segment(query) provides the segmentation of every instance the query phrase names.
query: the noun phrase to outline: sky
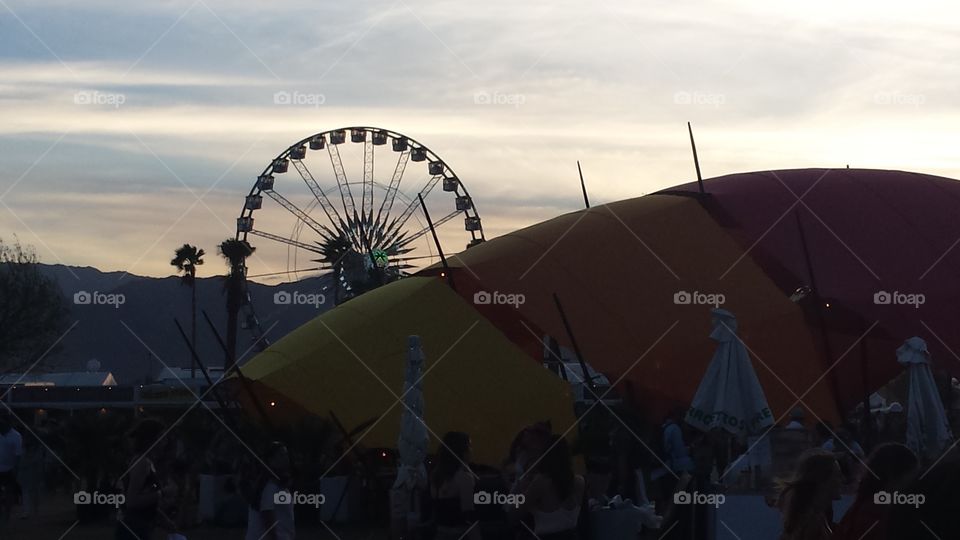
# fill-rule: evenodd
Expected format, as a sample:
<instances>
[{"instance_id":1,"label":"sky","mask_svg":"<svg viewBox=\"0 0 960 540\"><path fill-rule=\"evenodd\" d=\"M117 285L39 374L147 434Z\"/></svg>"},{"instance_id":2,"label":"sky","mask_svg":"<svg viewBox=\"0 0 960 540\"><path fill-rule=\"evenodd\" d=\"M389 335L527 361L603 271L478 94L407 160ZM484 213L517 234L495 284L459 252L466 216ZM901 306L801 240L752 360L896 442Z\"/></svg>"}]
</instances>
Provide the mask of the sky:
<instances>
[{"instance_id":1,"label":"sky","mask_svg":"<svg viewBox=\"0 0 960 540\"><path fill-rule=\"evenodd\" d=\"M172 250L186 242L205 248L209 255L201 277L224 272L214 254L216 244L235 233L235 220L254 181L274 156L305 136L347 126L376 126L403 133L426 145L452 169L470 191L489 238L583 207L575 163L580 159L593 205L638 196L696 179L685 124L692 121L705 178L737 172L806 167L892 168L960 178L960 121L958 8L949 2L622 2L618 1L526 3L401 0L343 2L176 0L146 3L0 0L0 238L33 245L42 261L157 276L170 275ZM269 274L303 267L303 258L291 263L284 246L259 239L250 274ZM292 216L266 202L256 219L289 237ZM440 228L445 251L460 251L468 238L459 219ZM377 161L377 182L388 183L397 156ZM308 192L295 192L295 178L284 178L285 193L306 205ZM453 203L439 188L427 197L439 211ZM414 198L420 181L412 174L400 191ZM362 172L362 154L354 148L343 158Z\"/></svg>"}]
</instances>

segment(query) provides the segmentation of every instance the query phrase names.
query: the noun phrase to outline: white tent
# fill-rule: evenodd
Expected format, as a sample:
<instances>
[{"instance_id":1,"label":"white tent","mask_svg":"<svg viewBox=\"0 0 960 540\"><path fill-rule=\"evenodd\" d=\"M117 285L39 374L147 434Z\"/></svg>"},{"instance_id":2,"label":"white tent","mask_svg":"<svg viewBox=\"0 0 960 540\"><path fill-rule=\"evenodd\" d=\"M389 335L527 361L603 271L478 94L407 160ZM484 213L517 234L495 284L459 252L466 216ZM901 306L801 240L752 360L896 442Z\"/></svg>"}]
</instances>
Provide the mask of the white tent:
<instances>
[{"instance_id":1,"label":"white tent","mask_svg":"<svg viewBox=\"0 0 960 540\"><path fill-rule=\"evenodd\" d=\"M422 374L424 359L419 336L408 336L407 355L403 401L404 407L401 417L401 428L398 440L399 463L396 479L391 491L392 507L392 520L406 524L404 528L416 522L418 509L416 492L426 486L426 477L425 462L428 444L428 431L423 420L424 410L424 402L422 386Z\"/></svg>"},{"instance_id":2,"label":"white tent","mask_svg":"<svg viewBox=\"0 0 960 540\"><path fill-rule=\"evenodd\" d=\"M906 443L917 455L927 459L935 459L950 443L952 436L942 402L930 368L930 357L926 342L918 337L911 337L897 351L897 359L899 363L909 369L909 394L907 400L907 426Z\"/></svg>"},{"instance_id":3,"label":"white tent","mask_svg":"<svg viewBox=\"0 0 960 540\"><path fill-rule=\"evenodd\" d=\"M738 436L755 434L772 425L774 420L763 391L752 365L746 347L736 334L737 323L733 314L725 309L712 309L713 327L710 337L717 342L718 346L688 410L685 420L688 424L704 431L719 428Z\"/></svg>"}]
</instances>

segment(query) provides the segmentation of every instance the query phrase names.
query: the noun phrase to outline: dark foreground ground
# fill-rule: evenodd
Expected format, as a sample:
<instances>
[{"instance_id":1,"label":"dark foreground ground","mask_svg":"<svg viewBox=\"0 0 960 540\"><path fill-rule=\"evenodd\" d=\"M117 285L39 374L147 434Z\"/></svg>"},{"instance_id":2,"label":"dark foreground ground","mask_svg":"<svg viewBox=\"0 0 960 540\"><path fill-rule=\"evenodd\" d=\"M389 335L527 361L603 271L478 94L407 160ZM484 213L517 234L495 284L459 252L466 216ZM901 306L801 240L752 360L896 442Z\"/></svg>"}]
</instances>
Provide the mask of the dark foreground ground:
<instances>
[{"instance_id":1,"label":"dark foreground ground","mask_svg":"<svg viewBox=\"0 0 960 540\"><path fill-rule=\"evenodd\" d=\"M24 519L17 517L19 509L15 510L15 516L4 526L0 524L0 540L113 540L115 524L111 521L104 521L93 524L79 524L76 520L76 512L72 500L65 495L57 495L53 500L49 498L45 499L38 518ZM298 537L325 540L381 540L387 537L387 532L376 528L353 525L332 525L329 530L322 525L298 528ZM243 540L245 531L242 529L232 529L205 527L200 527L183 532L189 540ZM154 538L145 540L166 540L166 534L156 530Z\"/></svg>"}]
</instances>

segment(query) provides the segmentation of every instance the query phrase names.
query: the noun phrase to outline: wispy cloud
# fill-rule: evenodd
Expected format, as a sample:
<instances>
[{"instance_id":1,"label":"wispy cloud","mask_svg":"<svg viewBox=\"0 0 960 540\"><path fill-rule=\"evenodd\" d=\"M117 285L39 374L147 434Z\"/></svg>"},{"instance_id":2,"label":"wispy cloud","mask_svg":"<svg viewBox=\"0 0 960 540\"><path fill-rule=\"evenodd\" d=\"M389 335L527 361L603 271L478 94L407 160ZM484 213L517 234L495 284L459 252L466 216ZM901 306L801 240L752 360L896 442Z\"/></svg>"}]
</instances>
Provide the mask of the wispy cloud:
<instances>
[{"instance_id":1,"label":"wispy cloud","mask_svg":"<svg viewBox=\"0 0 960 540\"><path fill-rule=\"evenodd\" d=\"M172 171L192 190L202 192L251 147L200 207L193 208L137 267L142 273L167 274L171 246L187 241L211 248L225 236L258 172L285 146L311 133L348 125L376 125L410 134L441 155L469 187L489 233L499 234L580 206L575 161L581 159L593 201L599 203L639 195L692 179L684 122L693 120L706 176L756 169L815 166L900 168L958 177L955 126L960 116L955 84L960 77L960 43L953 36L957 8L945 2L871 3L869 9L819 1L791 6L719 1L698 5L603 1L589 5L574 1L540 5L492 2L472 6L432 1L391 1L336 4L190 1L118 6L108 2L34 2L3 0L8 9L0 8L0 158L0 191L7 189L62 133L69 133L11 192L6 201L23 222L0 209L0 228L32 241L24 223L65 261L123 270L194 202ZM444 237L451 252L463 248L462 224L454 219ZM277 92L314 97L298 105L277 105ZM287 216L262 214L264 222L290 234ZM378 161L377 180L388 182L393 163ZM285 265L285 250L271 254L261 251L275 265Z\"/></svg>"}]
</instances>

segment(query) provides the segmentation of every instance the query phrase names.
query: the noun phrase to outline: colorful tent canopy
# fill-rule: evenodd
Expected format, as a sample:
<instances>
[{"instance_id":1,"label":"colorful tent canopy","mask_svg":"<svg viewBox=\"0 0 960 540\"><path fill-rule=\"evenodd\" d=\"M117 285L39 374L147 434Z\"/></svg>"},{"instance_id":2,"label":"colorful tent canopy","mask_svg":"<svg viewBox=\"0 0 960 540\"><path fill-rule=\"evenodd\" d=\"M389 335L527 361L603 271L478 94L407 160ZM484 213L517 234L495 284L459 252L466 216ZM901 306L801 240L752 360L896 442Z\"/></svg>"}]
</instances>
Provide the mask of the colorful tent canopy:
<instances>
[{"instance_id":1,"label":"colorful tent canopy","mask_svg":"<svg viewBox=\"0 0 960 540\"><path fill-rule=\"evenodd\" d=\"M349 431L375 418L375 423L362 431L355 441L367 447L395 447L398 435L403 394L407 336L419 334L425 356L423 389L426 406L425 419L434 449L446 430L468 431L473 439L474 462L498 465L507 453L512 437L524 426L540 420L550 420L556 430L565 431L574 424L571 387L535 362L438 278L412 277L384 286L330 310L284 337L246 364L241 371L251 380L258 399L277 403L268 410L272 417L292 417L305 411L325 417L332 411Z\"/></svg>"},{"instance_id":2,"label":"colorful tent canopy","mask_svg":"<svg viewBox=\"0 0 960 540\"><path fill-rule=\"evenodd\" d=\"M877 323L866 344L868 386L875 390L898 372L889 361L890 354L909 336L923 336L929 344L932 356L955 373L960 365L953 360L960 352L960 309L960 282L956 277L960 272L960 221L955 217L960 198L960 182L946 178L900 171L851 169L805 169L734 174L705 181L714 218L749 251L751 255L782 290L811 282L810 267L821 296L860 320L830 321L826 321L834 356L840 356L872 323ZM840 392L845 408L860 397L862 370L858 351L853 352L832 371L840 388L856 380L854 396ZM670 189L673 193L697 191L695 183ZM922 305L909 302L915 294L923 294ZM802 244L805 238L810 264L805 261Z\"/></svg>"},{"instance_id":3,"label":"colorful tent canopy","mask_svg":"<svg viewBox=\"0 0 960 540\"><path fill-rule=\"evenodd\" d=\"M758 376L778 420L797 404L811 409L817 418L834 420L897 373L888 356L907 335L928 335L939 357L953 357L960 348L960 309L960 281L955 278L960 268L960 221L955 218L960 186L955 180L903 172L847 169L810 169L738 174L705 180L706 194L701 196L695 183L566 215L491 240L451 258L460 293L467 297L479 291L522 294L526 302L517 309L485 305L477 307L527 351L539 341L531 330L544 332L571 346L552 296L559 295L586 360L615 379L631 397L655 417L672 405L688 404L712 352L707 335L711 295L723 294L724 307L738 314L744 340L758 364ZM814 288L808 298L789 298L798 288Z\"/></svg>"},{"instance_id":4,"label":"colorful tent canopy","mask_svg":"<svg viewBox=\"0 0 960 540\"><path fill-rule=\"evenodd\" d=\"M459 292L469 298L478 291L523 294L525 302L517 308L486 305L476 306L508 335L538 341L537 332L545 332L567 346L571 345L552 295L557 293L585 359L621 386L621 392L656 420L674 406L688 405L716 347L709 337L712 305L702 304L723 295L723 307L737 313L742 339L756 356L758 375L775 414L793 409L799 398L820 417L835 420L837 409L833 394L814 366L819 365L819 353L802 311L715 221L696 198L667 195L650 195L569 214L499 237L450 258Z\"/></svg>"},{"instance_id":5,"label":"colorful tent canopy","mask_svg":"<svg viewBox=\"0 0 960 540\"><path fill-rule=\"evenodd\" d=\"M718 305L737 314L739 335L748 349L776 421L798 406L808 408L813 419L834 421L898 373L890 355L907 335L924 336L935 359L954 358L960 349L960 279L960 222L953 213L960 196L960 183L948 179L894 171L809 169L739 174L705 180L705 195L693 184L571 213L502 236L448 257L457 288L455 293L437 278L439 265L422 271L421 275L380 288L338 307L285 337L243 368L266 400L276 396L280 405L325 415L332 410L349 429L388 412L363 437L369 446L392 446L396 439L403 379L403 343L408 333L422 336L427 360L424 388L428 423L435 436L451 429L472 431L479 461L498 462L509 437L523 425L549 417L560 432L573 424L569 387L540 366L546 334L568 347L573 345L556 303L559 299L584 359L618 385L621 394L655 420L674 406L688 406L715 348L710 338L710 310ZM945 362L955 374L960 363Z\"/></svg>"}]
</instances>

